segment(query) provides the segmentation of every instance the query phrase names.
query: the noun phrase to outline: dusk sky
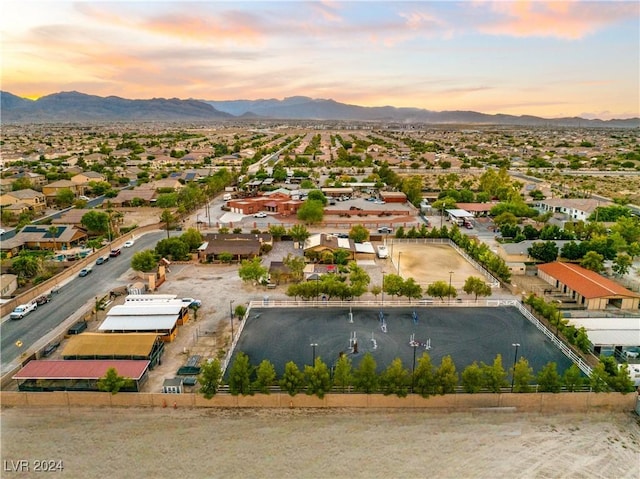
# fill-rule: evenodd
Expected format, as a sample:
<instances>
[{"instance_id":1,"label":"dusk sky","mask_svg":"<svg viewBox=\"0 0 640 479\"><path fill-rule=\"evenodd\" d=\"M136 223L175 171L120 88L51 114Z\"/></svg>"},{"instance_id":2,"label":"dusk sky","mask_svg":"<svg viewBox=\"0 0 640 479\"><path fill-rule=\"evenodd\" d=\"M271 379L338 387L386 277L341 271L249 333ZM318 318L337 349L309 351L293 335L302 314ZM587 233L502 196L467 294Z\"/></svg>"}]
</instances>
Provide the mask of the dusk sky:
<instances>
[{"instance_id":1,"label":"dusk sky","mask_svg":"<svg viewBox=\"0 0 640 479\"><path fill-rule=\"evenodd\" d=\"M142 99L154 97L217 100L278 98L301 95L365 106L417 107L432 110L473 110L487 113L528 114L546 117L574 116L609 119L640 116L640 2L635 1L424 1L404 2L382 1L310 1L124 2L4 0L0 9L2 37L2 90L30 99L71 89L94 95Z\"/></svg>"}]
</instances>

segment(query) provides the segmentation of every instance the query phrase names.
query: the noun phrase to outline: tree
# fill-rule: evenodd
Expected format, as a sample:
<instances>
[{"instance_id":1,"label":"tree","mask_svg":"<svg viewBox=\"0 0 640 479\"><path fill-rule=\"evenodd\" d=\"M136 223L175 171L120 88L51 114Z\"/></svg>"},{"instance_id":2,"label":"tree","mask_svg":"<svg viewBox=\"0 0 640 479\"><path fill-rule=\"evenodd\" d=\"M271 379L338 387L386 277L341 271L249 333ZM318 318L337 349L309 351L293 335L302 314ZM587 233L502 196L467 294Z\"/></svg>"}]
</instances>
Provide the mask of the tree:
<instances>
[{"instance_id":1,"label":"tree","mask_svg":"<svg viewBox=\"0 0 640 479\"><path fill-rule=\"evenodd\" d=\"M222 371L220 361L217 359L211 359L203 364L200 369L200 373L198 376L198 382L200 385L200 391L206 399L210 399L217 393L222 376Z\"/></svg>"},{"instance_id":2,"label":"tree","mask_svg":"<svg viewBox=\"0 0 640 479\"><path fill-rule=\"evenodd\" d=\"M454 392L459 380L455 365L451 356L447 355L442 358L440 366L436 369L435 376L436 391L440 394L448 394Z\"/></svg>"},{"instance_id":3,"label":"tree","mask_svg":"<svg viewBox=\"0 0 640 479\"><path fill-rule=\"evenodd\" d=\"M597 393L600 392L609 392L611 389L609 385L608 380L609 376L605 369L604 363L600 362L592 369L592 372L589 378L589 385L592 391Z\"/></svg>"},{"instance_id":4,"label":"tree","mask_svg":"<svg viewBox=\"0 0 640 479\"><path fill-rule=\"evenodd\" d=\"M430 395L435 394L436 388L436 384L434 368L432 364L431 359L428 353L424 352L420 358L418 359L416 367L413 373L413 380L412 380L414 392L418 393L423 397L427 397Z\"/></svg>"},{"instance_id":5,"label":"tree","mask_svg":"<svg viewBox=\"0 0 640 479\"><path fill-rule=\"evenodd\" d=\"M236 356L236 358L230 370L228 382L229 386L229 392L233 395L237 396L238 394L247 395L251 393L250 387L251 385L250 377L252 372L252 368L249 361L249 357L243 352L239 352Z\"/></svg>"},{"instance_id":6,"label":"tree","mask_svg":"<svg viewBox=\"0 0 640 479\"><path fill-rule=\"evenodd\" d=\"M468 294L475 294L475 300L477 301L478 296L491 296L492 292L491 287L480 278L475 276L471 276L466 279L463 287L463 291Z\"/></svg>"},{"instance_id":7,"label":"tree","mask_svg":"<svg viewBox=\"0 0 640 479\"><path fill-rule=\"evenodd\" d=\"M286 235L286 229L283 225L279 224L272 224L274 225L270 225L268 230L270 234L271 234L275 241L279 241L282 237Z\"/></svg>"},{"instance_id":8,"label":"tree","mask_svg":"<svg viewBox=\"0 0 640 479\"><path fill-rule=\"evenodd\" d=\"M400 358L395 358L385 371L384 370L380 377L380 383L382 390L385 395L395 394L399 397L405 397L408 395L410 382L410 374L408 370L404 368Z\"/></svg>"},{"instance_id":9,"label":"tree","mask_svg":"<svg viewBox=\"0 0 640 479\"><path fill-rule=\"evenodd\" d=\"M454 286L450 286L447 282L440 280L428 285L426 292L430 296L439 297L444 303L444 297L453 298L457 297L457 292Z\"/></svg>"},{"instance_id":10,"label":"tree","mask_svg":"<svg viewBox=\"0 0 640 479\"><path fill-rule=\"evenodd\" d=\"M514 381L514 392L521 392L523 393L530 392L531 388L530 383L534 380L533 369L529 365L528 361L523 357L521 357L516 364L514 369L513 367L511 373L513 375Z\"/></svg>"},{"instance_id":11,"label":"tree","mask_svg":"<svg viewBox=\"0 0 640 479\"><path fill-rule=\"evenodd\" d=\"M483 382L483 376L481 367L475 362L468 366L463 370L461 379L463 388L466 393L475 393L479 392L482 388Z\"/></svg>"},{"instance_id":12,"label":"tree","mask_svg":"<svg viewBox=\"0 0 640 479\"><path fill-rule=\"evenodd\" d=\"M83 215L81 219L81 223L88 231L98 235L103 235L107 233L109 228L109 217L108 213L100 211L92 210Z\"/></svg>"},{"instance_id":13,"label":"tree","mask_svg":"<svg viewBox=\"0 0 640 479\"><path fill-rule=\"evenodd\" d=\"M241 265L238 271L239 276L244 282L248 282L259 283L262 279L266 277L268 273L268 269L261 264L261 260L259 257L255 257L249 260L242 260Z\"/></svg>"},{"instance_id":14,"label":"tree","mask_svg":"<svg viewBox=\"0 0 640 479\"><path fill-rule=\"evenodd\" d=\"M294 396L300 392L304 386L304 375L293 361L290 361L285 364L285 369L284 374L279 383L281 389L287 392L290 396Z\"/></svg>"},{"instance_id":15,"label":"tree","mask_svg":"<svg viewBox=\"0 0 640 479\"><path fill-rule=\"evenodd\" d=\"M32 189L33 185L31 181L27 176L23 176L23 177L16 179L11 185L12 191L17 191L27 189Z\"/></svg>"},{"instance_id":16,"label":"tree","mask_svg":"<svg viewBox=\"0 0 640 479\"><path fill-rule=\"evenodd\" d=\"M317 357L313 366L306 365L304 369L304 373L307 389L307 394L310 395L316 394L319 398L323 398L325 394L331 390L331 381L329 371L325 363L322 361L320 357Z\"/></svg>"},{"instance_id":17,"label":"tree","mask_svg":"<svg viewBox=\"0 0 640 479\"><path fill-rule=\"evenodd\" d=\"M604 266L604 255L600 254L595 251L588 251L584 256L580 264L583 267L590 270L595 272L599 272L603 270Z\"/></svg>"},{"instance_id":18,"label":"tree","mask_svg":"<svg viewBox=\"0 0 640 479\"><path fill-rule=\"evenodd\" d=\"M561 390L562 380L557 370L557 364L554 362L549 362L537 373L538 392L548 392L557 393Z\"/></svg>"},{"instance_id":19,"label":"tree","mask_svg":"<svg viewBox=\"0 0 640 479\"><path fill-rule=\"evenodd\" d=\"M625 253L619 253L616 257L612 265L612 269L616 275L621 276L626 275L629 271L633 263L631 256Z\"/></svg>"},{"instance_id":20,"label":"tree","mask_svg":"<svg viewBox=\"0 0 640 479\"><path fill-rule=\"evenodd\" d=\"M568 391L573 392L579 390L582 386L584 381L580 370L577 365L573 364L565 370L562 381L565 387Z\"/></svg>"},{"instance_id":21,"label":"tree","mask_svg":"<svg viewBox=\"0 0 640 479\"><path fill-rule=\"evenodd\" d=\"M317 201L321 202L323 206L327 205L328 201L326 197L322 191L320 190L310 190L307 196L308 200Z\"/></svg>"},{"instance_id":22,"label":"tree","mask_svg":"<svg viewBox=\"0 0 640 479\"><path fill-rule=\"evenodd\" d=\"M297 212L297 218L307 224L316 224L322 222L324 213L324 206L322 202L317 200L313 200L307 199L300 207Z\"/></svg>"},{"instance_id":23,"label":"tree","mask_svg":"<svg viewBox=\"0 0 640 479\"><path fill-rule=\"evenodd\" d=\"M97 381L97 386L100 391L110 392L114 395L118 393L121 389L126 388L130 388L133 386L133 382L131 379L121 376L119 376L117 370L114 367L108 368L105 374L102 378Z\"/></svg>"},{"instance_id":24,"label":"tree","mask_svg":"<svg viewBox=\"0 0 640 479\"><path fill-rule=\"evenodd\" d=\"M148 272L155 270L157 266L158 262L158 258L156 254L153 250L149 249L134 253L131 262L131 266L135 271Z\"/></svg>"},{"instance_id":25,"label":"tree","mask_svg":"<svg viewBox=\"0 0 640 479\"><path fill-rule=\"evenodd\" d=\"M558 256L559 249L555 242L551 241L545 241L543 242L534 242L531 247L528 248L528 254L534 259L546 263L552 262L556 260Z\"/></svg>"},{"instance_id":26,"label":"tree","mask_svg":"<svg viewBox=\"0 0 640 479\"><path fill-rule=\"evenodd\" d=\"M256 379L254 383L254 389L255 389L264 394L270 394L270 387L275 384L276 378L276 372L274 366L269 360L265 359L258 365L256 372Z\"/></svg>"},{"instance_id":27,"label":"tree","mask_svg":"<svg viewBox=\"0 0 640 479\"><path fill-rule=\"evenodd\" d=\"M180 236L181 240L188 245L190 251L196 250L202 244L204 240L202 235L198 229L190 228Z\"/></svg>"},{"instance_id":28,"label":"tree","mask_svg":"<svg viewBox=\"0 0 640 479\"><path fill-rule=\"evenodd\" d=\"M57 190L55 197L56 202L59 206L63 207L67 207L73 204L75 196L72 190L68 188L64 188Z\"/></svg>"},{"instance_id":29,"label":"tree","mask_svg":"<svg viewBox=\"0 0 640 479\"><path fill-rule=\"evenodd\" d=\"M290 253L283 259L283 264L288 268L290 273L292 277L295 281L302 281L304 274L304 268L306 264L304 257L294 256Z\"/></svg>"},{"instance_id":30,"label":"tree","mask_svg":"<svg viewBox=\"0 0 640 479\"><path fill-rule=\"evenodd\" d=\"M184 260L189 259L189 246L179 238L175 237L172 237L161 240L156 244L155 251L161 257L170 258L173 260Z\"/></svg>"},{"instance_id":31,"label":"tree","mask_svg":"<svg viewBox=\"0 0 640 479\"><path fill-rule=\"evenodd\" d=\"M499 353L494 360L493 364L489 365L482 363L480 367L482 371L483 383L486 388L495 393L499 393L502 387L508 386L506 381L507 373L504 369L502 363L502 358Z\"/></svg>"},{"instance_id":32,"label":"tree","mask_svg":"<svg viewBox=\"0 0 640 479\"><path fill-rule=\"evenodd\" d=\"M382 286L384 292L392 296L396 296L400 295L404 281L402 277L398 275L394 274L389 274L384 277L384 281Z\"/></svg>"},{"instance_id":33,"label":"tree","mask_svg":"<svg viewBox=\"0 0 640 479\"><path fill-rule=\"evenodd\" d=\"M351 228L349 232L349 236L353 241L357 243L361 243L365 242L369 240L369 230L362 225L356 224Z\"/></svg>"},{"instance_id":34,"label":"tree","mask_svg":"<svg viewBox=\"0 0 640 479\"><path fill-rule=\"evenodd\" d=\"M39 257L33 255L23 251L16 257L12 258L11 269L19 278L26 278L26 279L35 277L42 269L42 263Z\"/></svg>"},{"instance_id":35,"label":"tree","mask_svg":"<svg viewBox=\"0 0 640 479\"><path fill-rule=\"evenodd\" d=\"M356 390L369 394L373 393L377 390L379 378L376 371L377 365L375 360L371 354L367 352L354 372L354 386Z\"/></svg>"},{"instance_id":36,"label":"tree","mask_svg":"<svg viewBox=\"0 0 640 479\"><path fill-rule=\"evenodd\" d=\"M56 239L58 235L58 227L54 225L52 225L47 228L47 233L50 235L53 240L53 250L55 251L57 248L57 244Z\"/></svg>"},{"instance_id":37,"label":"tree","mask_svg":"<svg viewBox=\"0 0 640 479\"><path fill-rule=\"evenodd\" d=\"M353 380L352 367L352 363L350 358L346 354L341 354L336 364L334 372L334 384L340 387L343 393L351 384Z\"/></svg>"},{"instance_id":38,"label":"tree","mask_svg":"<svg viewBox=\"0 0 640 479\"><path fill-rule=\"evenodd\" d=\"M401 295L410 299L418 299L422 297L422 289L420 285L412 278L407 278L401 286L400 291L400 295Z\"/></svg>"},{"instance_id":39,"label":"tree","mask_svg":"<svg viewBox=\"0 0 640 479\"><path fill-rule=\"evenodd\" d=\"M169 229L170 231L172 225L176 220L176 219L172 212L168 209L164 209L161 214L160 219L160 221L164 223L165 225L166 230L167 234L167 238L169 238Z\"/></svg>"},{"instance_id":40,"label":"tree","mask_svg":"<svg viewBox=\"0 0 640 479\"><path fill-rule=\"evenodd\" d=\"M310 234L308 230L304 225L296 224L291 227L289 231L289 236L291 236L293 240L299 243L303 243L309 238Z\"/></svg>"}]
</instances>

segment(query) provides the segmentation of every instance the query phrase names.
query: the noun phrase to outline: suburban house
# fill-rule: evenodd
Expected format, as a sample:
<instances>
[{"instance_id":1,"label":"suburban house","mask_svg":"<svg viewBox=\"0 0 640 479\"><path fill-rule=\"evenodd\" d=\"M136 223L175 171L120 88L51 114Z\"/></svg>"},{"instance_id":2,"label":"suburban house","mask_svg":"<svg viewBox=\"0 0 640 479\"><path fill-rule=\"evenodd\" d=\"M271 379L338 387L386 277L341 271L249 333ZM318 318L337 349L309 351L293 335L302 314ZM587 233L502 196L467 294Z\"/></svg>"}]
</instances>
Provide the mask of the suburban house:
<instances>
[{"instance_id":1,"label":"suburban house","mask_svg":"<svg viewBox=\"0 0 640 479\"><path fill-rule=\"evenodd\" d=\"M273 246L273 239L272 235L267 233L255 234L244 234L207 234L204 238L204 242L200 247L198 251L199 260L203 262L209 262L218 261L221 254L230 254L234 260L250 259L260 255L262 250L263 245Z\"/></svg>"},{"instance_id":2,"label":"suburban house","mask_svg":"<svg viewBox=\"0 0 640 479\"><path fill-rule=\"evenodd\" d=\"M336 236L323 233L318 233L310 236L305 242L303 248L305 256L308 256L310 253L317 256L321 256L326 251L333 253L339 250L343 250L348 252L347 260L354 260L356 256L356 248L354 242L349 238L340 238Z\"/></svg>"},{"instance_id":3,"label":"suburban house","mask_svg":"<svg viewBox=\"0 0 640 479\"><path fill-rule=\"evenodd\" d=\"M44 194L31 189L23 189L25 190L20 190L8 192L0 196L0 207L8 211L12 211L17 214L27 211L41 212L45 210L46 206L46 199Z\"/></svg>"},{"instance_id":4,"label":"suburban house","mask_svg":"<svg viewBox=\"0 0 640 479\"><path fill-rule=\"evenodd\" d=\"M45 175L40 174L28 171L23 171L13 175L9 178L12 182L20 179L24 178L28 179L32 187L38 190L48 183L48 181Z\"/></svg>"},{"instance_id":5,"label":"suburban house","mask_svg":"<svg viewBox=\"0 0 640 479\"><path fill-rule=\"evenodd\" d=\"M459 209L464 210L472 214L476 217L483 216L487 216L492 208L498 204L497 202L489 202L485 203L457 203L456 206Z\"/></svg>"},{"instance_id":6,"label":"suburban house","mask_svg":"<svg viewBox=\"0 0 640 479\"><path fill-rule=\"evenodd\" d=\"M56 230L55 234L49 230L52 226L31 224L25 226L17 235L10 239L2 242L0 250L14 256L21 249L33 249L56 250L70 249L87 240L88 234L83 230L71 225L55 225Z\"/></svg>"},{"instance_id":7,"label":"suburban house","mask_svg":"<svg viewBox=\"0 0 640 479\"><path fill-rule=\"evenodd\" d=\"M563 294L570 296L577 304L589 310L601 310L612 308L623 310L638 310L640 303L640 294L633 292L606 278L592 271L575 264L562 262L545 263L538 266L538 276Z\"/></svg>"},{"instance_id":8,"label":"suburban house","mask_svg":"<svg viewBox=\"0 0 640 479\"><path fill-rule=\"evenodd\" d=\"M106 181L106 176L98 172L92 171L86 171L73 176L69 180L79 185L88 186L88 182L102 182Z\"/></svg>"},{"instance_id":9,"label":"suburban house","mask_svg":"<svg viewBox=\"0 0 640 479\"><path fill-rule=\"evenodd\" d=\"M72 191L75 197L83 194L85 188L84 186L69 180L58 180L47 185L43 186L42 191L45 196L50 203L54 202L59 191L63 190L68 189Z\"/></svg>"},{"instance_id":10,"label":"suburban house","mask_svg":"<svg viewBox=\"0 0 640 479\"><path fill-rule=\"evenodd\" d=\"M548 242L544 240L524 240L516 243L497 243L496 252L505 262L511 273L517 275L526 273L525 263L531 263L535 261L530 257L528 251L533 244L533 243ZM564 246L564 245L570 242L569 240L551 240L557 245L559 252Z\"/></svg>"},{"instance_id":11,"label":"suburban house","mask_svg":"<svg viewBox=\"0 0 640 479\"><path fill-rule=\"evenodd\" d=\"M551 198L534 202L534 207L542 213L551 212L556 213L560 213L564 216L566 221L586 221L591 214L594 213L597 207L603 207L612 205L602 201L588 198L584 199L558 198Z\"/></svg>"},{"instance_id":12,"label":"suburban house","mask_svg":"<svg viewBox=\"0 0 640 479\"><path fill-rule=\"evenodd\" d=\"M135 202L140 202L145 205L149 205L157 196L156 190L147 188L145 189L138 188L130 190L120 190L117 196L111 199L110 201L112 205L117 207L126 206L131 206Z\"/></svg>"}]
</instances>

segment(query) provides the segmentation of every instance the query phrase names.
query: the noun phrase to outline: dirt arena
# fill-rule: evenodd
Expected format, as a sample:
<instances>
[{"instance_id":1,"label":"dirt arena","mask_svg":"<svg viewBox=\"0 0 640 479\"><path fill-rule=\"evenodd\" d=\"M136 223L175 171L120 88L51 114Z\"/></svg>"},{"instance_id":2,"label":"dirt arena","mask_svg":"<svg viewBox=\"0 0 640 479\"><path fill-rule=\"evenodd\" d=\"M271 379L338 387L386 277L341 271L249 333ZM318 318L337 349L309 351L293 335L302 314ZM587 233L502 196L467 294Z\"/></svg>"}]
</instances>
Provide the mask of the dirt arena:
<instances>
[{"instance_id":1,"label":"dirt arena","mask_svg":"<svg viewBox=\"0 0 640 479\"><path fill-rule=\"evenodd\" d=\"M640 425L635 414L609 413L538 415L501 411L447 414L417 411L375 410L293 410L111 409L92 408L54 409L4 409L1 413L3 438L2 455L3 465L27 459L32 467L35 460L63 461L64 470L48 476L75 478L248 478L425 478L596 478L635 479L639 476ZM41 477L43 473L17 473L4 470L1 477Z\"/></svg>"},{"instance_id":2,"label":"dirt arena","mask_svg":"<svg viewBox=\"0 0 640 479\"><path fill-rule=\"evenodd\" d=\"M454 272L451 276L451 285L460 290L469 276L483 277L481 273L451 247L447 244L429 243L407 243L401 242L389 247L391 260L396 268L400 265L400 275L405 278L412 277L419 284L424 287L436 281L444 281L448 283L450 278L449 272Z\"/></svg>"}]
</instances>

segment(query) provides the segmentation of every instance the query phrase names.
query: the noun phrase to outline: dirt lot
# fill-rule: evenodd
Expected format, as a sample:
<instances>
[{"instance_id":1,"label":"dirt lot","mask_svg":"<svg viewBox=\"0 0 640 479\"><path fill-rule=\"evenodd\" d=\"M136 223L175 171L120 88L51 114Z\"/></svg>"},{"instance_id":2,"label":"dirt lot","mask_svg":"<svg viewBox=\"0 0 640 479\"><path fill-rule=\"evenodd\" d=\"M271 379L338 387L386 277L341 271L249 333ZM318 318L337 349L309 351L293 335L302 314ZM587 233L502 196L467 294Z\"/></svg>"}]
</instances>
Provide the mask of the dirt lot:
<instances>
[{"instance_id":1,"label":"dirt lot","mask_svg":"<svg viewBox=\"0 0 640 479\"><path fill-rule=\"evenodd\" d=\"M64 461L64 472L53 476L85 479L106 477L129 478L173 477L192 478L218 477L235 478L257 477L268 478L306 477L327 478L483 478L506 477L529 478L597 478L636 479L639 473L640 429L637 416L630 414L566 414L558 415L518 414L506 411L446 414L415 411L373 410L262 410L124 409L75 408L68 409L3 409L1 413L3 437L11 436L11 441L2 441L2 461L47 459ZM41 477L37 473L23 474L4 472L1 477Z\"/></svg>"}]
</instances>

